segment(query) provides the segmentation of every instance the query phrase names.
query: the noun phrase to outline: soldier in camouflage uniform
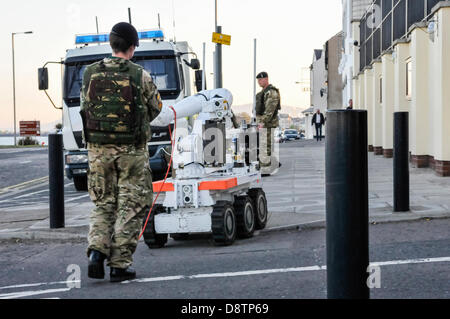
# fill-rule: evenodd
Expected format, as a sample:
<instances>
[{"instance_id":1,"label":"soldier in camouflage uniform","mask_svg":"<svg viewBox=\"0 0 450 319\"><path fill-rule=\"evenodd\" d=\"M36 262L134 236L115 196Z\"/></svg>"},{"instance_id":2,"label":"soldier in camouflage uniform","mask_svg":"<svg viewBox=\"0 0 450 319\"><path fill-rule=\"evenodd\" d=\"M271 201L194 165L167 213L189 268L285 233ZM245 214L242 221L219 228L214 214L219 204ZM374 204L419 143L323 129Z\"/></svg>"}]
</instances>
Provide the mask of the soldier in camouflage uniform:
<instances>
[{"instance_id":1,"label":"soldier in camouflage uniform","mask_svg":"<svg viewBox=\"0 0 450 319\"><path fill-rule=\"evenodd\" d=\"M261 129L265 130L266 136L260 139L260 150L265 150L266 153L260 151L260 165L263 170L263 176L268 176L272 170L269 168L275 165L278 169L279 164L274 162L274 158L272 154L274 134L275 128L279 127L279 122L278 113L281 109L281 99L279 90L269 83L268 75L266 72L262 72L257 75L258 83L263 90L256 95L256 111L257 121L260 128Z\"/></svg>"},{"instance_id":2,"label":"soldier in camouflage uniform","mask_svg":"<svg viewBox=\"0 0 450 319\"><path fill-rule=\"evenodd\" d=\"M139 45L138 34L134 27L127 23L120 23L113 27L110 37L110 43L113 50L113 56L88 66L84 74L81 96L81 111L84 127L84 137L88 145L89 159L88 185L90 196L96 207L91 214L88 251L89 262L88 273L89 278L104 279L104 262L106 258L111 269L110 279L113 283L136 278L136 273L131 267L133 254L136 248L144 217L152 203L153 196L151 170L149 164L148 142L151 136L150 124L158 115L162 107L161 98L149 74L140 66L129 61L133 57L135 48Z\"/></svg>"}]
</instances>

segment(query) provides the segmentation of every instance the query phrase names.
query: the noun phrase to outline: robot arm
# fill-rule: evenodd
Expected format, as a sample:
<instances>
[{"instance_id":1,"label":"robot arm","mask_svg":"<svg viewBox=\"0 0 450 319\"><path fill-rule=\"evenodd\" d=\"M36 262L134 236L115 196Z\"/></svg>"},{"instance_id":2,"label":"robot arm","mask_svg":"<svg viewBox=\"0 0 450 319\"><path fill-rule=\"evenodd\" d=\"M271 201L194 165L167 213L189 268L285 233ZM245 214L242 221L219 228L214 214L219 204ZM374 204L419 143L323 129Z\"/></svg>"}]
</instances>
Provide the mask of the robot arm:
<instances>
[{"instance_id":1,"label":"robot arm","mask_svg":"<svg viewBox=\"0 0 450 319\"><path fill-rule=\"evenodd\" d=\"M208 90L199 92L197 95L186 98L181 101L174 106L178 118L182 118L192 116L201 113L203 108L204 103L217 99L226 99L230 108L233 101L233 97L230 91L226 89L216 89L214 90ZM175 117L174 113L170 107L164 106L161 111L159 115L151 124L152 126L161 127L167 126L173 121Z\"/></svg>"}]
</instances>

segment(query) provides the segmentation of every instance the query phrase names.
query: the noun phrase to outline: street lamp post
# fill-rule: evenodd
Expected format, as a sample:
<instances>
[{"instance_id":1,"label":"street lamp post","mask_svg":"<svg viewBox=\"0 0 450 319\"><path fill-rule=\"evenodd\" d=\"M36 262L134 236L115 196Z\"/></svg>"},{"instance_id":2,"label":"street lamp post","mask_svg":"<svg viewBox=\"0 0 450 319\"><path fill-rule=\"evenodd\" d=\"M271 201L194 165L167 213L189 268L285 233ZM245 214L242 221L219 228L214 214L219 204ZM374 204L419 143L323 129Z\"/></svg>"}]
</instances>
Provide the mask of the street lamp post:
<instances>
[{"instance_id":1,"label":"street lamp post","mask_svg":"<svg viewBox=\"0 0 450 319\"><path fill-rule=\"evenodd\" d=\"M223 88L222 64L222 44L216 43L215 58L214 64L215 66L215 88ZM222 27L218 25L218 7L217 0L215 0L215 32L218 33L222 33Z\"/></svg>"},{"instance_id":2,"label":"street lamp post","mask_svg":"<svg viewBox=\"0 0 450 319\"><path fill-rule=\"evenodd\" d=\"M31 34L34 32L30 31L28 31L26 32L12 33L12 55L13 75L13 97L14 117L14 146L17 146L17 142L16 137L17 133L16 124L16 105L15 86L15 63L14 44L14 36L17 34Z\"/></svg>"}]
</instances>

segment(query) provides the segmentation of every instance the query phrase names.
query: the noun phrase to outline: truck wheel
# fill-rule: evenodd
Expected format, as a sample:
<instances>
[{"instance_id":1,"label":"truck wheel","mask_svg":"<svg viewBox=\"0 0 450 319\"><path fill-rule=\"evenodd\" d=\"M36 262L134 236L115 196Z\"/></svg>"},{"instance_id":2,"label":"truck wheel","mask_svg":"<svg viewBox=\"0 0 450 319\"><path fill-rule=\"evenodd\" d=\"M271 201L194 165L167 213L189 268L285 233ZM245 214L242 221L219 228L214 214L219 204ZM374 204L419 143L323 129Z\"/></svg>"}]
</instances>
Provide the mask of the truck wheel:
<instances>
[{"instance_id":1,"label":"truck wheel","mask_svg":"<svg viewBox=\"0 0 450 319\"><path fill-rule=\"evenodd\" d=\"M181 233L179 234L171 234L170 236L173 240L178 241L184 241L189 239L189 234L187 233Z\"/></svg>"},{"instance_id":2,"label":"truck wheel","mask_svg":"<svg viewBox=\"0 0 450 319\"><path fill-rule=\"evenodd\" d=\"M253 202L253 204L255 208L255 229L257 230L261 230L265 228L267 224L268 219L268 215L267 202L265 192L261 189L252 189L249 191L249 195Z\"/></svg>"},{"instance_id":3,"label":"truck wheel","mask_svg":"<svg viewBox=\"0 0 450 319\"><path fill-rule=\"evenodd\" d=\"M236 238L236 217L235 212L233 207L230 203L226 202L218 202L214 207L211 217L212 219L212 232L214 241L216 245L221 246L229 246L233 244Z\"/></svg>"},{"instance_id":4,"label":"truck wheel","mask_svg":"<svg viewBox=\"0 0 450 319\"><path fill-rule=\"evenodd\" d=\"M88 191L88 189L87 176L74 176L73 178L75 189L80 192L83 191Z\"/></svg>"},{"instance_id":5,"label":"truck wheel","mask_svg":"<svg viewBox=\"0 0 450 319\"><path fill-rule=\"evenodd\" d=\"M237 236L240 238L252 238L255 230L255 209L252 201L249 196L245 196L241 197L237 197L234 206L236 214L237 232Z\"/></svg>"},{"instance_id":6,"label":"truck wheel","mask_svg":"<svg viewBox=\"0 0 450 319\"><path fill-rule=\"evenodd\" d=\"M150 217L145 230L143 234L144 240L147 246L151 249L156 249L163 248L168 240L168 234L157 234L155 230L155 226L154 219L155 215L166 212L162 205L155 205L154 209ZM147 214L143 222L143 227L144 227ZM148 214L148 209L147 212Z\"/></svg>"}]
</instances>

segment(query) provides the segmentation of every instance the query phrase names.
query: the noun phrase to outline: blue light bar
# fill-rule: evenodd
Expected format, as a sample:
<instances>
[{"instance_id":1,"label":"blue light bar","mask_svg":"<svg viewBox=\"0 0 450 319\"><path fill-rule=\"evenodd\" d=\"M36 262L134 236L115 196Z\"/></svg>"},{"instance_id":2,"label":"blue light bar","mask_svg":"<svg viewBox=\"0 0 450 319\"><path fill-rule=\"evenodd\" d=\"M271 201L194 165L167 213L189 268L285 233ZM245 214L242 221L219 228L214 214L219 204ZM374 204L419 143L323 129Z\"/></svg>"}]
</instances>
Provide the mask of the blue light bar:
<instances>
[{"instance_id":1,"label":"blue light bar","mask_svg":"<svg viewBox=\"0 0 450 319\"><path fill-rule=\"evenodd\" d=\"M109 42L109 34L93 34L91 35L80 35L76 36L75 44L85 44L98 43L102 43Z\"/></svg>"},{"instance_id":2,"label":"blue light bar","mask_svg":"<svg viewBox=\"0 0 450 319\"><path fill-rule=\"evenodd\" d=\"M164 38L164 34L162 30L151 30L149 31L144 31L138 32L138 35L139 39L145 40L146 39L162 39Z\"/></svg>"},{"instance_id":3,"label":"blue light bar","mask_svg":"<svg viewBox=\"0 0 450 319\"><path fill-rule=\"evenodd\" d=\"M89 35L77 35L75 41L75 45L85 44L100 43L104 43L109 42L109 34L91 34ZM162 30L150 30L146 31L142 31L138 32L138 35L139 39L143 40L154 39L164 39L164 34Z\"/></svg>"}]
</instances>

